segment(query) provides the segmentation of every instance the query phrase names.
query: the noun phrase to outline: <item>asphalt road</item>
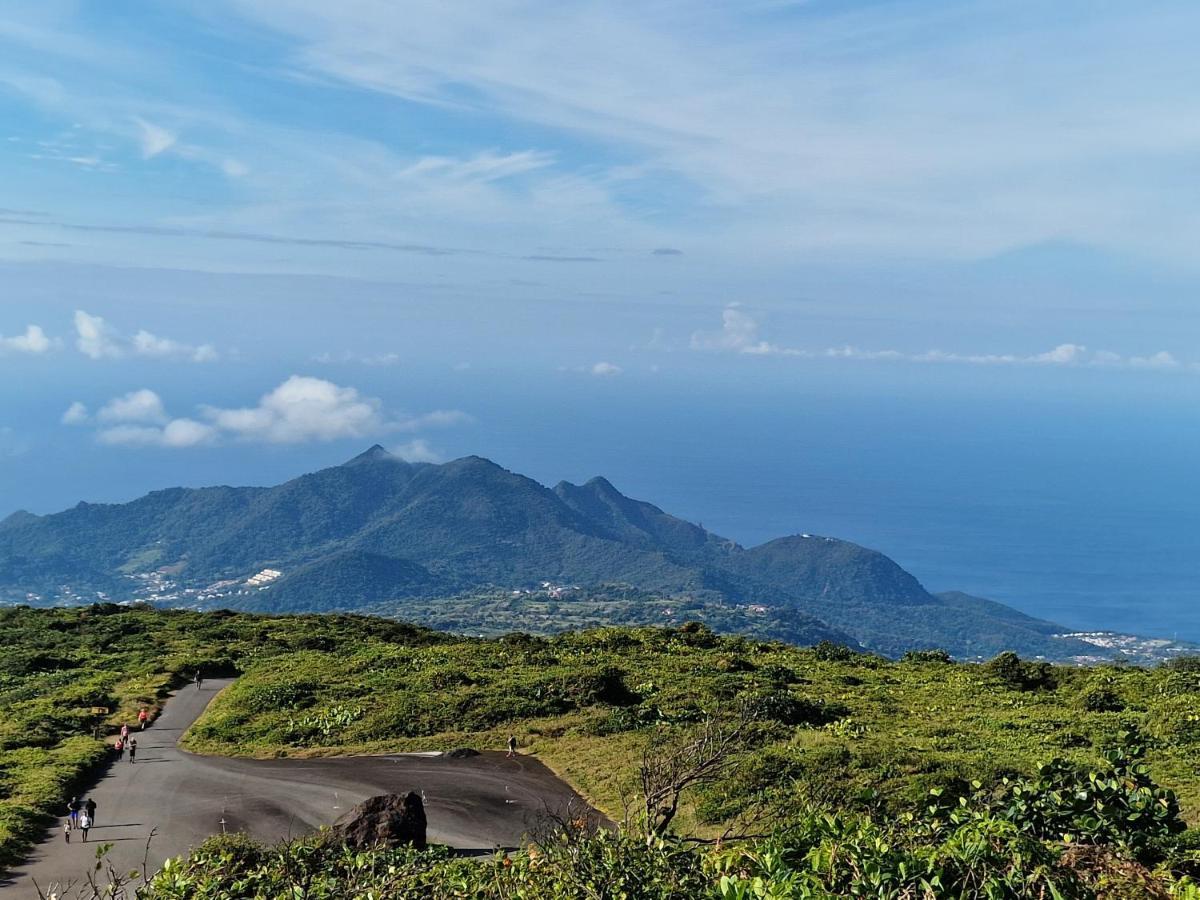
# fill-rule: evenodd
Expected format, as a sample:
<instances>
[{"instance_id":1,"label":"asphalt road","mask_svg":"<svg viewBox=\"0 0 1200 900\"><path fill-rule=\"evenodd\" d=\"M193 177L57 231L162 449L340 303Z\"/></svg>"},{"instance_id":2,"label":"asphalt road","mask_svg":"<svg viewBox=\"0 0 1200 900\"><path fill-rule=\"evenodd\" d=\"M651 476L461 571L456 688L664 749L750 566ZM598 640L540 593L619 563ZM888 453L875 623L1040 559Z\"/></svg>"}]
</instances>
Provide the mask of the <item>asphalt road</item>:
<instances>
[{"instance_id":1,"label":"asphalt road","mask_svg":"<svg viewBox=\"0 0 1200 900\"><path fill-rule=\"evenodd\" d=\"M227 681L211 680L200 690L189 686L171 696L158 720L138 738L137 762L114 761L82 795L97 802L96 822L85 845L78 831L66 845L59 818L24 864L0 876L0 897L36 898L33 880L47 893L81 883L85 872L95 864L95 849L110 842L108 857L119 871L157 869L166 858L182 855L209 836L223 831L243 831L268 844L304 834L333 821L368 796L416 790L424 795L430 841L477 852L517 846L547 809L583 808L581 799L538 760L522 756L509 761L503 752L488 752L462 760L434 754L312 759L247 760L191 755L177 747L179 738Z\"/></svg>"}]
</instances>

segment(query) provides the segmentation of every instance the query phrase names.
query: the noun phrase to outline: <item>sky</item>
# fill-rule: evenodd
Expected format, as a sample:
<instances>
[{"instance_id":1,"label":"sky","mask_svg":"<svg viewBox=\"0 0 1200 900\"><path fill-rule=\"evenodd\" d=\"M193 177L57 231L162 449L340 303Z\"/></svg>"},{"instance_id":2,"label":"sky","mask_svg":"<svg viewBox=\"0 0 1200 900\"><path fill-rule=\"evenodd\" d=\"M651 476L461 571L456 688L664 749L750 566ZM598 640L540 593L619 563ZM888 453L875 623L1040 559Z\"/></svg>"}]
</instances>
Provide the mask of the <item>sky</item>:
<instances>
[{"instance_id":1,"label":"sky","mask_svg":"<svg viewBox=\"0 0 1200 900\"><path fill-rule=\"evenodd\" d=\"M548 481L606 472L750 541L806 518L718 502L712 467L783 481L800 475L760 444L722 431L737 411L755 411L745 434L804 435L845 490L871 497L859 470L836 470L840 430L884 442L877 423L916 421L956 452L943 469L950 478L977 471L980 428L1028 436L1049 461L1057 422L1083 447L1143 435L1134 463L1162 470L1165 434L1195 420L1200 370L1197 55L1200 9L1187 2L848 0L448 4L373 0L179 0L169 4L10 0L0 14L0 517L20 507L46 513L81 500L123 500L171 483L269 483L343 458L377 440L409 459L436 461L478 451ZM712 448L692 469L672 464L682 446ZM1050 463L1035 471L1053 495ZM741 496L756 487L730 476Z\"/></svg>"}]
</instances>

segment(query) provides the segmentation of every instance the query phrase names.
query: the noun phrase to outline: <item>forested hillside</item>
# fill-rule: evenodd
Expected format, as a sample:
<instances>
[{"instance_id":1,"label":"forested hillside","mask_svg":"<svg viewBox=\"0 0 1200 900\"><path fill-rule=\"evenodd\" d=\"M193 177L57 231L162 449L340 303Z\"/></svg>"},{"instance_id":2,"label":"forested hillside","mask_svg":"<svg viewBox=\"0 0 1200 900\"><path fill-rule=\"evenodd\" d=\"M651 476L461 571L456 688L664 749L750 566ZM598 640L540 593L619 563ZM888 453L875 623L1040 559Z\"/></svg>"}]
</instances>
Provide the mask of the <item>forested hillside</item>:
<instances>
[{"instance_id":1,"label":"forested hillside","mask_svg":"<svg viewBox=\"0 0 1200 900\"><path fill-rule=\"evenodd\" d=\"M1103 652L1081 641L1056 636L1065 629L996 604L957 594L953 599L931 594L910 574L881 553L835 538L799 534L747 549L620 492L601 477L580 486L562 483L552 490L482 458L468 457L441 465L404 462L376 446L349 462L269 488L171 489L120 505L82 504L56 515L40 517L19 513L0 523L0 600L35 604L140 599L174 605L266 611L352 611L387 602L404 618L418 618L403 602L489 591L525 591L547 583L590 590L624 585L662 599L706 604L716 621L735 622L761 606L774 637L805 642L832 635L896 657L911 649L941 647L962 658L985 658L1005 650L1060 660Z\"/></svg>"}]
</instances>

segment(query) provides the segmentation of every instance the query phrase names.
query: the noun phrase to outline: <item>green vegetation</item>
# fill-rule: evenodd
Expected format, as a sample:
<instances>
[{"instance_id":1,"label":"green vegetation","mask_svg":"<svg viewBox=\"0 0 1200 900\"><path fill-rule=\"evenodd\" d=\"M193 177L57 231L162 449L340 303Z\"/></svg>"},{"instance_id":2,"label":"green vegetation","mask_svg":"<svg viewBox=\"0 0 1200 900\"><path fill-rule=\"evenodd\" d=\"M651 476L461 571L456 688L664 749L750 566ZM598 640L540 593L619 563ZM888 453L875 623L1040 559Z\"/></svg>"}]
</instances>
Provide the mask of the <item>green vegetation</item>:
<instances>
[{"instance_id":1,"label":"green vegetation","mask_svg":"<svg viewBox=\"0 0 1200 900\"><path fill-rule=\"evenodd\" d=\"M212 675L235 672L248 663L306 646L368 645L373 641L419 643L439 636L385 620L343 617L250 618L122 608L110 604L60 610L0 609L0 866L10 863L39 835L46 814L60 812L65 800L84 775L110 752L107 739L124 722L133 725L140 707L155 711L169 688L200 668Z\"/></svg>"},{"instance_id":2,"label":"green vegetation","mask_svg":"<svg viewBox=\"0 0 1200 900\"><path fill-rule=\"evenodd\" d=\"M688 622L702 622L717 633L742 635L762 640L779 640L805 647L825 640L859 647L845 632L831 628L818 619L796 611L756 605L738 604L688 597L665 597L625 585L603 585L588 589L555 589L553 594L543 590L526 592L483 591L448 597L409 599L366 607L364 613L405 619L434 629L468 635L493 637L519 631L546 636L570 630L575 631L612 626L652 626L677 627Z\"/></svg>"},{"instance_id":3,"label":"green vegetation","mask_svg":"<svg viewBox=\"0 0 1200 900\"><path fill-rule=\"evenodd\" d=\"M1200 819L1200 780L1193 761L1200 744L1200 665L1188 658L1157 669L1061 667L1003 655L984 665L953 663L944 652L920 651L894 662L827 642L805 649L743 637L720 637L704 626L611 628L543 637L461 638L376 619L346 616L271 617L104 607L0 611L0 822L9 859L102 749L89 735L96 724L111 726L191 670L241 674L188 733L188 745L198 751L266 756L500 746L510 733L625 828L614 834L573 827L548 831L537 847L491 863L466 862L437 851L350 851L319 836L279 848L257 848L238 838L218 840L159 875L150 897L708 897L730 900L802 897L1199 897L1188 879L1200 870L1200 835L1185 826ZM685 791L678 815L662 830L638 806L649 768L715 727L728 738L710 774Z\"/></svg>"},{"instance_id":4,"label":"green vegetation","mask_svg":"<svg viewBox=\"0 0 1200 900\"><path fill-rule=\"evenodd\" d=\"M267 612L357 611L384 602L402 619L432 624L454 620L469 632L493 631L460 595L535 587L545 581L591 589L620 583L651 594L660 601L640 615L627 609L620 621L648 625L665 605L697 604L716 628L802 643L830 637L897 657L909 649L945 648L959 658L985 659L1005 650L1057 659L1103 653L1083 642L1056 636L1063 629L999 604L961 594L932 595L895 562L875 551L833 538L793 535L748 549L622 493L603 478L550 488L475 456L439 465L405 463L377 447L353 460L270 488L169 489L126 504L82 504L53 516L13 515L0 523L0 600L50 605L98 596ZM600 590L595 609L549 614L549 631L571 627L577 619L623 610ZM266 567L280 570L283 576L264 590L248 588L245 579Z\"/></svg>"},{"instance_id":5,"label":"green vegetation","mask_svg":"<svg viewBox=\"0 0 1200 900\"><path fill-rule=\"evenodd\" d=\"M1171 795L1150 783L1134 749L1127 753L1113 751L1102 770L1083 775L1059 763L1043 767L1034 778L1004 781L990 791L975 783L967 795L933 791L924 806L895 820L864 813L839 814L810 807L789 813L767 837L708 847L674 839L640 842L631 834L581 829L566 822L520 853L486 862L457 859L437 848L422 852L403 849L350 850L321 835L268 850L239 837L213 838L183 863L168 865L141 895L152 900L233 900L237 898L371 898L575 900L694 900L797 900L801 898L868 897L889 900L956 898L1090 900L1102 898L1199 898L1193 877L1200 866L1195 833L1184 831Z\"/></svg>"}]
</instances>

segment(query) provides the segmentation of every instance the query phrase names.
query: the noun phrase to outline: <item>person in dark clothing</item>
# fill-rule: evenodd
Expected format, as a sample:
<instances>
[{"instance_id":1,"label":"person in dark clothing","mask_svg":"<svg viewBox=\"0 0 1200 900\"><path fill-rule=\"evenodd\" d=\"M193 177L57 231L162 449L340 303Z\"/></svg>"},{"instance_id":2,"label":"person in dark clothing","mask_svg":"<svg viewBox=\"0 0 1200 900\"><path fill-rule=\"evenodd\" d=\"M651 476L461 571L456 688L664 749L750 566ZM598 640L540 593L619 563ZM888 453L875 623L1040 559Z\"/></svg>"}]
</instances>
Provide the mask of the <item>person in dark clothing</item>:
<instances>
[{"instance_id":1,"label":"person in dark clothing","mask_svg":"<svg viewBox=\"0 0 1200 900\"><path fill-rule=\"evenodd\" d=\"M515 736L509 736L507 743L507 758L515 758L517 747L517 740Z\"/></svg>"},{"instance_id":2,"label":"person in dark clothing","mask_svg":"<svg viewBox=\"0 0 1200 900\"><path fill-rule=\"evenodd\" d=\"M68 816L73 827L78 824L78 818L81 804L77 797L72 797L67 806L68 812Z\"/></svg>"},{"instance_id":3,"label":"person in dark clothing","mask_svg":"<svg viewBox=\"0 0 1200 900\"><path fill-rule=\"evenodd\" d=\"M136 739L131 739L128 746L129 760L132 765L135 761L135 759L137 748L137 743Z\"/></svg>"},{"instance_id":4,"label":"person in dark clothing","mask_svg":"<svg viewBox=\"0 0 1200 900\"><path fill-rule=\"evenodd\" d=\"M203 679L201 674L198 670L195 676L195 683L198 690L202 688Z\"/></svg>"},{"instance_id":5,"label":"person in dark clothing","mask_svg":"<svg viewBox=\"0 0 1200 900\"><path fill-rule=\"evenodd\" d=\"M93 798L89 797L84 804L84 808L93 826L96 822L96 813L97 805Z\"/></svg>"}]
</instances>

